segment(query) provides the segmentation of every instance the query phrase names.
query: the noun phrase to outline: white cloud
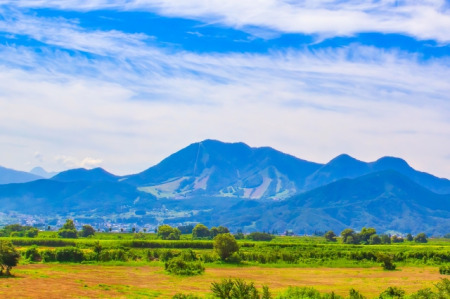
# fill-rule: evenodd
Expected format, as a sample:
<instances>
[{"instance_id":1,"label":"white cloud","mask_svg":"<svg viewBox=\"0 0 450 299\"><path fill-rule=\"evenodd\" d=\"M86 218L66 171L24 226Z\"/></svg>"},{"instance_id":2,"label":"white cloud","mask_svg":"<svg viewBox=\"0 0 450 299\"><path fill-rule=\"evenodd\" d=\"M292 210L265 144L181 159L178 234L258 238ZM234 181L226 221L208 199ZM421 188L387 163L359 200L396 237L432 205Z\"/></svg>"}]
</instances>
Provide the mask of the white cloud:
<instances>
[{"instance_id":1,"label":"white cloud","mask_svg":"<svg viewBox=\"0 0 450 299\"><path fill-rule=\"evenodd\" d=\"M60 155L55 157L55 161L62 166L63 169L84 168L89 169L93 168L98 167L102 164L103 160L89 157L83 158L85 159L80 160L75 157L62 155Z\"/></svg>"},{"instance_id":2,"label":"white cloud","mask_svg":"<svg viewBox=\"0 0 450 299\"><path fill-rule=\"evenodd\" d=\"M198 19L208 22L218 23L236 28L261 27L282 32L290 32L310 34L317 34L323 36L346 36L361 32L374 32L406 34L421 39L431 39L446 43L450 41L450 11L446 0L423 0L409 1L393 0L373 1L353 0L317 0L313 1L263 0L244 1L238 0L191 0L187 1L171 0L121 0L116 1L96 0L85 1L79 0L23 0L19 1L11 0L0 0L0 4L19 7L47 7L59 9L88 11L104 9L137 10L156 12L165 16Z\"/></svg>"},{"instance_id":3,"label":"white cloud","mask_svg":"<svg viewBox=\"0 0 450 299\"><path fill-rule=\"evenodd\" d=\"M197 54L186 52L168 52L145 43L148 37L141 35L129 35L119 32L88 32L76 24L60 19L42 19L18 14L12 22L0 22L0 27L12 34L22 34L65 49L82 50L94 55L70 55L60 49L37 53L25 47L0 45L0 130L3 144L0 164L25 168L24 157L33 158L36 151L60 158L43 166L48 169L103 166L109 170L121 174L140 171L154 164L187 144L207 138L246 142L254 146L269 145L302 158L324 162L343 152L364 160L373 160L383 155L401 156L419 169L450 177L449 163L442 163L450 146L450 104L448 100L450 65L449 59L421 61L412 55L355 45L339 49L328 49L314 52L284 51L265 54Z\"/></svg>"}]
</instances>

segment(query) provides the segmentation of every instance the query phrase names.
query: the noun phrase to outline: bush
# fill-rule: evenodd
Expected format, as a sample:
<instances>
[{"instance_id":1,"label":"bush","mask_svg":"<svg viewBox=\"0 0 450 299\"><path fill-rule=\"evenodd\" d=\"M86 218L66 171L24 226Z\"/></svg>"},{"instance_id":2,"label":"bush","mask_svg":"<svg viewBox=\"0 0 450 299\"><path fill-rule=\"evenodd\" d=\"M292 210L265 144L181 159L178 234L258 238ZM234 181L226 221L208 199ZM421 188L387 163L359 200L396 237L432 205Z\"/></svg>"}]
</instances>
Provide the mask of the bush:
<instances>
[{"instance_id":1,"label":"bush","mask_svg":"<svg viewBox=\"0 0 450 299\"><path fill-rule=\"evenodd\" d=\"M352 288L351 290L350 288L349 295L349 299L366 299L366 297L359 293L360 292Z\"/></svg>"},{"instance_id":2,"label":"bush","mask_svg":"<svg viewBox=\"0 0 450 299\"><path fill-rule=\"evenodd\" d=\"M179 294L175 294L172 298L173 299L199 299L202 298L195 295L189 294L177 293Z\"/></svg>"},{"instance_id":3,"label":"bush","mask_svg":"<svg viewBox=\"0 0 450 299\"><path fill-rule=\"evenodd\" d=\"M248 235L247 238L248 239L255 241L270 241L275 237L272 235L267 233L261 232L253 232Z\"/></svg>"},{"instance_id":4,"label":"bush","mask_svg":"<svg viewBox=\"0 0 450 299\"><path fill-rule=\"evenodd\" d=\"M56 261L56 254L54 250L47 249L41 252L41 254L42 260L45 262L52 262Z\"/></svg>"},{"instance_id":5,"label":"bush","mask_svg":"<svg viewBox=\"0 0 450 299\"><path fill-rule=\"evenodd\" d=\"M382 262L382 266L384 270L395 270L396 266L393 262L393 256L391 255L386 254L382 253L377 253L377 261Z\"/></svg>"},{"instance_id":6,"label":"bush","mask_svg":"<svg viewBox=\"0 0 450 299\"><path fill-rule=\"evenodd\" d=\"M241 279L224 279L220 282L213 282L211 285L211 290L213 293L214 297L226 299L231 298L261 299L268 299L272 297L267 286L263 286L263 290L262 295L259 295L259 291L255 287L253 282L248 283Z\"/></svg>"},{"instance_id":7,"label":"bush","mask_svg":"<svg viewBox=\"0 0 450 299\"><path fill-rule=\"evenodd\" d=\"M311 287L289 287L287 290L280 294L277 298L282 299L286 299L303 298L308 299L306 298L317 299L321 299L322 297L320 293L315 289Z\"/></svg>"},{"instance_id":8,"label":"bush","mask_svg":"<svg viewBox=\"0 0 450 299\"><path fill-rule=\"evenodd\" d=\"M38 247L35 245L34 245L30 247L25 251L25 258L29 260L30 261L35 262L39 262L43 259L42 258L38 250Z\"/></svg>"},{"instance_id":9,"label":"bush","mask_svg":"<svg viewBox=\"0 0 450 299\"><path fill-rule=\"evenodd\" d=\"M61 248L56 250L56 260L59 262L72 262L79 263L83 261L84 259L84 255L82 251L78 248L74 247L68 247L66 248Z\"/></svg>"},{"instance_id":10,"label":"bush","mask_svg":"<svg viewBox=\"0 0 450 299\"><path fill-rule=\"evenodd\" d=\"M104 250L103 248L98 256L98 260L103 262L112 261L127 261L128 259L125 250L121 249L114 249Z\"/></svg>"},{"instance_id":11,"label":"bush","mask_svg":"<svg viewBox=\"0 0 450 299\"><path fill-rule=\"evenodd\" d=\"M446 275L450 275L450 265L444 265L439 268L439 273L442 274Z\"/></svg>"},{"instance_id":12,"label":"bush","mask_svg":"<svg viewBox=\"0 0 450 299\"><path fill-rule=\"evenodd\" d=\"M405 294L405 291L400 288L396 287L388 287L387 289L380 294L379 298L382 299L401 298L403 298Z\"/></svg>"},{"instance_id":13,"label":"bush","mask_svg":"<svg viewBox=\"0 0 450 299\"><path fill-rule=\"evenodd\" d=\"M181 257L177 257L172 259L165 263L165 270L170 273L172 274L189 276L202 274L205 270L204 266L199 262L188 262L184 261Z\"/></svg>"},{"instance_id":14,"label":"bush","mask_svg":"<svg viewBox=\"0 0 450 299\"><path fill-rule=\"evenodd\" d=\"M433 299L438 298L436 294L429 288L425 288L427 289L422 289L415 293L410 295L408 298L411 299Z\"/></svg>"}]
</instances>

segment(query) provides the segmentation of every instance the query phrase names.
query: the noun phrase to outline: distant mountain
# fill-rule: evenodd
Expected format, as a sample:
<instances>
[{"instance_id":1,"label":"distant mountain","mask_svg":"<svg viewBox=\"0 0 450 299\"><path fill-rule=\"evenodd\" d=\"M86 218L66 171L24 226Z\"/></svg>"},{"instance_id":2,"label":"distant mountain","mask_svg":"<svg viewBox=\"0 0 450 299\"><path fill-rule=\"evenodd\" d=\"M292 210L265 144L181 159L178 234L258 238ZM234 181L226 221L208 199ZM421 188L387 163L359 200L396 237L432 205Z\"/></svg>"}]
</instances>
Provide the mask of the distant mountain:
<instances>
[{"instance_id":1,"label":"distant mountain","mask_svg":"<svg viewBox=\"0 0 450 299\"><path fill-rule=\"evenodd\" d=\"M55 172L48 172L44 169L41 167L35 167L29 172L35 175L39 176L43 178L47 178L47 179L52 177L59 173Z\"/></svg>"},{"instance_id":2,"label":"distant mountain","mask_svg":"<svg viewBox=\"0 0 450 299\"><path fill-rule=\"evenodd\" d=\"M0 165L0 184L21 183L23 183L37 180L42 179L42 177L37 175L26 172L19 171L2 167Z\"/></svg>"},{"instance_id":3,"label":"distant mountain","mask_svg":"<svg viewBox=\"0 0 450 299\"><path fill-rule=\"evenodd\" d=\"M217 215L212 224L224 222L233 223L233 227L242 228L246 230L264 230L268 231L277 230L281 232L290 229L297 233L312 233L316 231L334 230L339 232L346 228L360 229L364 226L375 227L380 233L389 230L417 233L424 231L430 234L443 234L450 231L450 195L436 194L417 184L400 173L393 171L384 171L370 174L356 179L345 179L290 198L283 201L268 203L253 202L251 206L239 205L231 207Z\"/></svg>"},{"instance_id":4,"label":"distant mountain","mask_svg":"<svg viewBox=\"0 0 450 299\"><path fill-rule=\"evenodd\" d=\"M58 174L51 178L53 180L63 182L71 182L82 181L99 182L103 181L106 182L114 182L118 181L120 177L114 175L108 172L101 168L97 168L91 169L77 168L79 169L74 169L65 171Z\"/></svg>"},{"instance_id":5,"label":"distant mountain","mask_svg":"<svg viewBox=\"0 0 450 299\"><path fill-rule=\"evenodd\" d=\"M321 167L317 171L307 178L304 190L309 190L346 178L356 178L371 173L388 170L394 170L406 176L415 182L437 193L444 194L450 194L450 180L436 177L427 173L414 170L407 162L399 158L391 157L384 157L374 162L367 163L358 160L347 155L343 154L333 159L329 162Z\"/></svg>"},{"instance_id":6,"label":"distant mountain","mask_svg":"<svg viewBox=\"0 0 450 299\"><path fill-rule=\"evenodd\" d=\"M139 186L141 190L162 198L182 198L198 196L211 196L256 199L283 199L299 192L304 184L306 178L320 168L321 164L305 161L267 147L257 148L252 148L243 143L225 143L213 140L206 140L199 143L195 143L170 156L157 165L135 175L128 176L126 182Z\"/></svg>"},{"instance_id":7,"label":"distant mountain","mask_svg":"<svg viewBox=\"0 0 450 299\"><path fill-rule=\"evenodd\" d=\"M302 160L269 147L253 148L243 143L225 143L213 140L207 140L187 146L141 173L120 177L110 173L101 168L89 169L74 169L62 172L46 180L28 173L22 173L0 168L0 177L3 181L16 183L0 185L0 212L11 216L18 215L39 215L45 218L67 215L81 217L86 221L147 224L156 225L163 223L177 224L201 222L210 226L224 225L234 229L276 231L292 230L297 233L332 230L338 232L347 227L359 229L365 226L375 227L379 232L392 231L417 233L423 231L432 234L444 234L450 232L450 181L413 169L402 158L384 157L374 162L363 162L344 154L322 164ZM26 179L35 180L27 183L17 183Z\"/></svg>"},{"instance_id":8,"label":"distant mountain","mask_svg":"<svg viewBox=\"0 0 450 299\"><path fill-rule=\"evenodd\" d=\"M22 184L16 184L0 185L0 212L4 212L13 211L26 214L39 215L45 214L46 215L66 214L75 213L79 215L97 213L102 216L120 213L125 213L131 209L141 208L143 206L152 210L152 202L155 198L149 194L140 192L133 186L122 183L102 181L88 181L66 182L51 180L40 180Z\"/></svg>"}]
</instances>

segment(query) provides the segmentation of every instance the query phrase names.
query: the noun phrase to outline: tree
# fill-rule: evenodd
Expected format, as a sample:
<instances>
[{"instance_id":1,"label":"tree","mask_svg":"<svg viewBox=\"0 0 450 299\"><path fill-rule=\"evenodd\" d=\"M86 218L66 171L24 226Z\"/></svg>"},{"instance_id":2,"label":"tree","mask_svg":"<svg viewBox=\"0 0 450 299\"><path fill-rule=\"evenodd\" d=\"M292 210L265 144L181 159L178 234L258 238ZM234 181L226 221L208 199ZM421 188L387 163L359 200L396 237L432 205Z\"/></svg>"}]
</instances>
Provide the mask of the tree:
<instances>
[{"instance_id":1,"label":"tree","mask_svg":"<svg viewBox=\"0 0 450 299\"><path fill-rule=\"evenodd\" d=\"M38 235L38 231L39 233L38 229L34 228L30 228L29 230L25 231L25 236L31 238L37 237Z\"/></svg>"},{"instance_id":2,"label":"tree","mask_svg":"<svg viewBox=\"0 0 450 299\"><path fill-rule=\"evenodd\" d=\"M214 239L214 244L213 244L215 252L217 253L222 260L225 260L230 257L233 253L238 252L239 248L239 247L234 237L229 233L225 233L227 234L221 234L217 235Z\"/></svg>"},{"instance_id":3,"label":"tree","mask_svg":"<svg viewBox=\"0 0 450 299\"><path fill-rule=\"evenodd\" d=\"M425 233L421 233L417 234L414 238L414 241L417 243L427 243L427 237Z\"/></svg>"},{"instance_id":4,"label":"tree","mask_svg":"<svg viewBox=\"0 0 450 299\"><path fill-rule=\"evenodd\" d=\"M359 242L358 237L354 230L349 228L345 229L341 232L341 235L343 243L348 244L358 244Z\"/></svg>"},{"instance_id":5,"label":"tree","mask_svg":"<svg viewBox=\"0 0 450 299\"><path fill-rule=\"evenodd\" d=\"M210 232L208 228L204 225L200 223L194 227L194 228L192 232L192 236L194 239L201 238L209 238L210 236Z\"/></svg>"},{"instance_id":6,"label":"tree","mask_svg":"<svg viewBox=\"0 0 450 299\"><path fill-rule=\"evenodd\" d=\"M376 234L376 230L373 228L369 228L363 227L360 233L358 234L360 242L362 242L365 244L367 244L368 243L371 236Z\"/></svg>"},{"instance_id":7,"label":"tree","mask_svg":"<svg viewBox=\"0 0 450 299\"><path fill-rule=\"evenodd\" d=\"M83 225L81 233L82 238L83 237L88 237L95 234L95 230L92 226L88 225Z\"/></svg>"},{"instance_id":8,"label":"tree","mask_svg":"<svg viewBox=\"0 0 450 299\"><path fill-rule=\"evenodd\" d=\"M58 235L62 238L77 238L77 231L75 226L73 220L69 219L67 219L66 222L61 229L58 230Z\"/></svg>"},{"instance_id":9,"label":"tree","mask_svg":"<svg viewBox=\"0 0 450 299\"><path fill-rule=\"evenodd\" d=\"M212 239L213 238L219 234L228 233L230 232L229 229L223 226L218 226L220 227L212 227L210 231L210 235Z\"/></svg>"},{"instance_id":10,"label":"tree","mask_svg":"<svg viewBox=\"0 0 450 299\"><path fill-rule=\"evenodd\" d=\"M383 234L381 236L380 234L381 242L384 244L391 244L391 239L389 235Z\"/></svg>"},{"instance_id":11,"label":"tree","mask_svg":"<svg viewBox=\"0 0 450 299\"><path fill-rule=\"evenodd\" d=\"M369 244L374 245L381 244L382 242L381 237L375 234L373 235L371 235L369 240Z\"/></svg>"},{"instance_id":12,"label":"tree","mask_svg":"<svg viewBox=\"0 0 450 299\"><path fill-rule=\"evenodd\" d=\"M412 237L411 233L408 233L406 237L406 240L409 241L413 241L413 235Z\"/></svg>"},{"instance_id":13,"label":"tree","mask_svg":"<svg viewBox=\"0 0 450 299\"><path fill-rule=\"evenodd\" d=\"M213 238L216 237L219 233L219 231L217 227L212 227L210 231L210 235L212 239Z\"/></svg>"},{"instance_id":14,"label":"tree","mask_svg":"<svg viewBox=\"0 0 450 299\"><path fill-rule=\"evenodd\" d=\"M14 248L13 244L9 241L4 240L0 240L0 275L3 275L3 271L6 270L5 274L9 276L12 268L13 267L17 265L20 258L20 255L18 251Z\"/></svg>"},{"instance_id":15,"label":"tree","mask_svg":"<svg viewBox=\"0 0 450 299\"><path fill-rule=\"evenodd\" d=\"M404 242L404 239L400 236L393 235L391 238L392 243L400 243Z\"/></svg>"},{"instance_id":16,"label":"tree","mask_svg":"<svg viewBox=\"0 0 450 299\"><path fill-rule=\"evenodd\" d=\"M158 237L159 237L164 240L179 240L180 238L181 232L176 228L172 228L171 226L167 225L162 225L160 226L159 226L157 231Z\"/></svg>"},{"instance_id":17,"label":"tree","mask_svg":"<svg viewBox=\"0 0 450 299\"><path fill-rule=\"evenodd\" d=\"M336 242L337 239L335 238L337 237L333 231L328 231L324 236L326 240L332 242Z\"/></svg>"}]
</instances>

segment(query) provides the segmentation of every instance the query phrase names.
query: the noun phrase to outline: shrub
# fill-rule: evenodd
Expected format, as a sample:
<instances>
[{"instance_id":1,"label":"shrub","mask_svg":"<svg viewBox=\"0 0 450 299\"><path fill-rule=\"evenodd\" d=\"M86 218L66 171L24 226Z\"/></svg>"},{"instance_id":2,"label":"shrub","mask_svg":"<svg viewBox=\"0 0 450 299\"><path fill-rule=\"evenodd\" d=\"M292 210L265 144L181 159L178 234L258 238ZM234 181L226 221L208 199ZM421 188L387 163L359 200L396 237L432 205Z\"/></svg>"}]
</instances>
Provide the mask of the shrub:
<instances>
[{"instance_id":1,"label":"shrub","mask_svg":"<svg viewBox=\"0 0 450 299\"><path fill-rule=\"evenodd\" d=\"M439 268L439 273L442 274L446 275L450 275L450 265L444 265Z\"/></svg>"},{"instance_id":2,"label":"shrub","mask_svg":"<svg viewBox=\"0 0 450 299\"><path fill-rule=\"evenodd\" d=\"M350 288L349 295L349 299L366 299L366 297L359 293L360 292L352 288L351 290Z\"/></svg>"},{"instance_id":3,"label":"shrub","mask_svg":"<svg viewBox=\"0 0 450 299\"><path fill-rule=\"evenodd\" d=\"M438 298L436 294L429 288L425 288L427 289L422 289L413 294L412 294L407 298L412 299L433 299Z\"/></svg>"},{"instance_id":4,"label":"shrub","mask_svg":"<svg viewBox=\"0 0 450 299\"><path fill-rule=\"evenodd\" d=\"M377 261L382 262L382 266L384 270L395 270L396 266L393 262L393 256L391 255L386 254L382 253L377 253Z\"/></svg>"},{"instance_id":5,"label":"shrub","mask_svg":"<svg viewBox=\"0 0 450 299\"><path fill-rule=\"evenodd\" d=\"M321 299L322 297L320 293L315 289L311 287L289 287L287 290L280 294L277 298L282 299L286 299L303 298L308 299L306 298L317 299Z\"/></svg>"},{"instance_id":6,"label":"shrub","mask_svg":"<svg viewBox=\"0 0 450 299\"><path fill-rule=\"evenodd\" d=\"M186 294L178 293L179 294L175 294L172 298L173 299L199 299L202 298L195 295L190 294Z\"/></svg>"},{"instance_id":7,"label":"shrub","mask_svg":"<svg viewBox=\"0 0 450 299\"><path fill-rule=\"evenodd\" d=\"M405 294L405 291L400 288L396 287L388 287L387 289L380 294L379 298L382 299L401 298L403 298Z\"/></svg>"},{"instance_id":8,"label":"shrub","mask_svg":"<svg viewBox=\"0 0 450 299\"><path fill-rule=\"evenodd\" d=\"M82 251L78 248L74 247L67 247L65 248L61 248L56 250L56 260L59 262L76 262L78 263L83 261L84 259L84 255Z\"/></svg>"},{"instance_id":9,"label":"shrub","mask_svg":"<svg viewBox=\"0 0 450 299\"><path fill-rule=\"evenodd\" d=\"M128 259L125 250L121 249L111 249L107 250L102 250L98 256L98 260L105 262L110 261L127 261Z\"/></svg>"},{"instance_id":10,"label":"shrub","mask_svg":"<svg viewBox=\"0 0 450 299\"><path fill-rule=\"evenodd\" d=\"M179 275L184 275L189 276L202 274L205 270L204 266L199 262L188 262L184 261L181 257L177 257L172 259L165 263L165 270L170 273L172 274Z\"/></svg>"},{"instance_id":11,"label":"shrub","mask_svg":"<svg viewBox=\"0 0 450 299\"><path fill-rule=\"evenodd\" d=\"M30 247L25 251L25 258L29 260L30 261L35 262L39 262L43 259L42 258L38 250L38 247L35 245L34 245Z\"/></svg>"},{"instance_id":12,"label":"shrub","mask_svg":"<svg viewBox=\"0 0 450 299\"><path fill-rule=\"evenodd\" d=\"M275 237L272 235L267 233L261 232L253 232L248 235L247 238L254 241L270 241Z\"/></svg>"},{"instance_id":13,"label":"shrub","mask_svg":"<svg viewBox=\"0 0 450 299\"><path fill-rule=\"evenodd\" d=\"M45 262L52 262L56 261L56 254L54 250L47 249L41 252L41 254L42 260Z\"/></svg>"},{"instance_id":14,"label":"shrub","mask_svg":"<svg viewBox=\"0 0 450 299\"><path fill-rule=\"evenodd\" d=\"M214 297L226 299L231 298L261 299L259 298L268 299L272 297L267 286L263 286L262 296L260 295L253 282L248 283L241 279L224 279L220 282L213 282L211 285L211 290L213 293Z\"/></svg>"}]
</instances>

